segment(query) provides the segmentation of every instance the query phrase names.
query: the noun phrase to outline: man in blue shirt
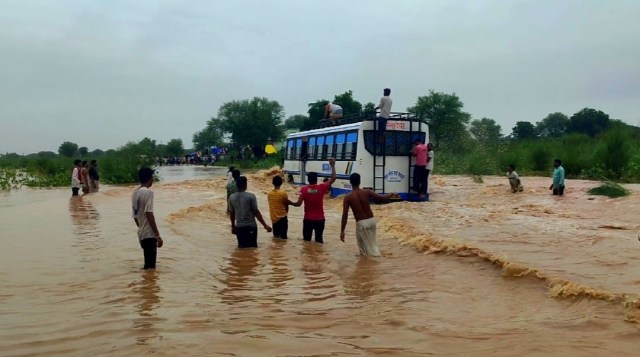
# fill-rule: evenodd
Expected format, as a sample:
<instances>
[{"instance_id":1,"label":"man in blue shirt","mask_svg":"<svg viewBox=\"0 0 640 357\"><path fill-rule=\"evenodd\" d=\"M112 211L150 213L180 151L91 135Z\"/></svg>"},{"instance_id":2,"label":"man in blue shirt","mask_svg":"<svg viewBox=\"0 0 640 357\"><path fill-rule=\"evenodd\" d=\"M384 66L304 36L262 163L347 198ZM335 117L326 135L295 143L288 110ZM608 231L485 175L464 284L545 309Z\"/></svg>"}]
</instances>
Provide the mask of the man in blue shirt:
<instances>
[{"instance_id":1,"label":"man in blue shirt","mask_svg":"<svg viewBox=\"0 0 640 357\"><path fill-rule=\"evenodd\" d=\"M564 169L561 165L561 159L555 159L553 163L554 167L553 176L553 182L549 189L553 191L553 195L557 195L562 196L564 192L565 187L564 183L565 173Z\"/></svg>"}]
</instances>

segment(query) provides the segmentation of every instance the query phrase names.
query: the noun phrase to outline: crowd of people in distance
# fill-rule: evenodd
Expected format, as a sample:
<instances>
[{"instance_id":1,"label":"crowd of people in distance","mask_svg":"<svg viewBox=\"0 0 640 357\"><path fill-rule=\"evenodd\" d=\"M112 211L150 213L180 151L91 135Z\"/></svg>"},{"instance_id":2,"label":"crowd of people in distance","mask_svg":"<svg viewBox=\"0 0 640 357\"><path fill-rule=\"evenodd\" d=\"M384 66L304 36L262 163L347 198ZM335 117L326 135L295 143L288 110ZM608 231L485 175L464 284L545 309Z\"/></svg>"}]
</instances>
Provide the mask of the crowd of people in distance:
<instances>
[{"instance_id":1,"label":"crowd of people in distance","mask_svg":"<svg viewBox=\"0 0 640 357\"><path fill-rule=\"evenodd\" d=\"M78 196L81 189L83 194L87 194L99 191L99 183L100 179L97 160L92 160L89 162L85 160L84 161L77 159L74 162L74 166L72 170L71 179L72 196Z\"/></svg>"}]
</instances>

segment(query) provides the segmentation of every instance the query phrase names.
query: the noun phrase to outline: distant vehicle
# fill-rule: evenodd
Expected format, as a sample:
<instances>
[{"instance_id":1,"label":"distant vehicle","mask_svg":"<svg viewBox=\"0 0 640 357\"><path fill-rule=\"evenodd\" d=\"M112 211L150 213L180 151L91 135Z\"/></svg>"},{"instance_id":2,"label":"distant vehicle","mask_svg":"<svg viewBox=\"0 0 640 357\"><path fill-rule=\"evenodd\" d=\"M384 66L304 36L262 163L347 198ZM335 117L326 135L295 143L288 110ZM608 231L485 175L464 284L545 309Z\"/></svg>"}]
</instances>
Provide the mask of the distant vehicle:
<instances>
[{"instance_id":1,"label":"distant vehicle","mask_svg":"<svg viewBox=\"0 0 640 357\"><path fill-rule=\"evenodd\" d=\"M402 200L417 200L417 194L411 191L413 168L415 160L411 155L411 150L416 139L428 142L428 125L407 113L393 113L387 124L384 139L378 138L375 129L375 116L364 117L360 116L345 117L335 126L324 126L325 121L316 129L289 134L287 138L283 172L288 176L289 182L296 184L306 184L306 172L317 172L319 177L330 177L331 169L327 161L332 157L336 159L337 181L332 185L331 192L333 198L351 191L349 177L351 173L358 172L362 177L361 187L371 189L379 193L397 193Z\"/></svg>"}]
</instances>

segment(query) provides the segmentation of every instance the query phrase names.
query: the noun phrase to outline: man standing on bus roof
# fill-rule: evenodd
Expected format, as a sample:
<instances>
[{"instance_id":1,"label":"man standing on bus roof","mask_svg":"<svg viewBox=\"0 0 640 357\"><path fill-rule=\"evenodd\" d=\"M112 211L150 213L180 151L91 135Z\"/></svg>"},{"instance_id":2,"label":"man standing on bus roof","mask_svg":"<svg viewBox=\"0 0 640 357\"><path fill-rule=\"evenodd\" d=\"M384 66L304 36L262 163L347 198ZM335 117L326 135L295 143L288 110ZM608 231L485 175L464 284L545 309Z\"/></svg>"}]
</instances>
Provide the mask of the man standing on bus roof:
<instances>
[{"instance_id":1,"label":"man standing on bus roof","mask_svg":"<svg viewBox=\"0 0 640 357\"><path fill-rule=\"evenodd\" d=\"M385 88L383 92L384 96L380 99L380 103L375 109L380 111L379 115L377 119L377 123L378 140L383 143L384 137L384 132L386 129L386 125L391 115L392 100L390 97L391 90L389 88Z\"/></svg>"},{"instance_id":2,"label":"man standing on bus roof","mask_svg":"<svg viewBox=\"0 0 640 357\"><path fill-rule=\"evenodd\" d=\"M324 208L324 197L336 179L335 159L331 158L329 162L332 171L330 179L326 182L318 183L318 174L315 172L309 172L307 176L309 184L301 189L298 201L291 205L298 207L304 202L303 235L304 241L310 242L312 235L315 231L315 241L318 243L323 243L323 233L325 225Z\"/></svg>"},{"instance_id":3,"label":"man standing on bus roof","mask_svg":"<svg viewBox=\"0 0 640 357\"><path fill-rule=\"evenodd\" d=\"M342 118L343 114L343 108L340 106L331 102L325 105L325 118L329 118L335 126L337 119L338 119Z\"/></svg>"}]
</instances>

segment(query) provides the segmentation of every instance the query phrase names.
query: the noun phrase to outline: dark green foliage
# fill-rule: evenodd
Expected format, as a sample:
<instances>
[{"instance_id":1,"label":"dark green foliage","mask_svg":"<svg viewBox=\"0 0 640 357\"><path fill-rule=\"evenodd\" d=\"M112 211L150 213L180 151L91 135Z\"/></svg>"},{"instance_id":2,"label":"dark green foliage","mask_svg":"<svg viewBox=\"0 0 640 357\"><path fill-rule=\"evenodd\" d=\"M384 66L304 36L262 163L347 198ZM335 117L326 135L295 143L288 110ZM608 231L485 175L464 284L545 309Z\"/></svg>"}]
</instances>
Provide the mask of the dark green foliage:
<instances>
[{"instance_id":1,"label":"dark green foliage","mask_svg":"<svg viewBox=\"0 0 640 357\"><path fill-rule=\"evenodd\" d=\"M566 131L569 124L569 118L562 113L558 112L550 114L541 121L536 124L536 130L538 134L542 137L559 137L563 135Z\"/></svg>"},{"instance_id":2,"label":"dark green foliage","mask_svg":"<svg viewBox=\"0 0 640 357\"><path fill-rule=\"evenodd\" d=\"M571 116L567 130L570 133L583 133L588 135L594 137L598 134L607 130L610 123L609 115L608 115L601 111L589 108L585 108Z\"/></svg>"},{"instance_id":3,"label":"dark green foliage","mask_svg":"<svg viewBox=\"0 0 640 357\"><path fill-rule=\"evenodd\" d=\"M535 127L532 123L525 121L518 121L512 129L512 134L513 138L518 140L531 139L537 137L537 132Z\"/></svg>"},{"instance_id":4,"label":"dark green foliage","mask_svg":"<svg viewBox=\"0 0 640 357\"><path fill-rule=\"evenodd\" d=\"M483 118L479 120L475 120L471 121L469 130L475 139L479 141L480 143L485 145L494 143L498 141L502 136L501 131L501 126L496 123L495 120L487 118Z\"/></svg>"},{"instance_id":5,"label":"dark green foliage","mask_svg":"<svg viewBox=\"0 0 640 357\"><path fill-rule=\"evenodd\" d=\"M250 100L234 101L225 103L220 107L217 118L220 122L220 126L223 132L231 134L231 138L234 145L264 145L269 138L277 142L282 138L284 133L283 120L284 112L283 108L277 101L273 101L266 98L256 97Z\"/></svg>"},{"instance_id":6,"label":"dark green foliage","mask_svg":"<svg viewBox=\"0 0 640 357\"><path fill-rule=\"evenodd\" d=\"M294 115L289 117L289 118L285 120L284 125L286 129L295 129L300 130L304 127L305 121L306 123L309 119L307 116L303 115Z\"/></svg>"},{"instance_id":7,"label":"dark green foliage","mask_svg":"<svg viewBox=\"0 0 640 357\"><path fill-rule=\"evenodd\" d=\"M430 126L430 135L433 139L435 147L442 149L446 147L453 149L458 148L470 137L466 127L470 120L470 115L462 110L464 105L455 93L449 94L438 92L430 91L428 96L419 97L415 105L407 109L411 113L415 115L420 119L426 121Z\"/></svg>"},{"instance_id":8,"label":"dark green foliage","mask_svg":"<svg viewBox=\"0 0 640 357\"><path fill-rule=\"evenodd\" d=\"M631 149L631 143L632 139L629 133L619 129L607 132L603 148L598 152L600 161L604 164L604 167L611 173L612 178L619 179L623 176L623 171L630 161L632 156Z\"/></svg>"},{"instance_id":9,"label":"dark green foliage","mask_svg":"<svg viewBox=\"0 0 640 357\"><path fill-rule=\"evenodd\" d=\"M205 128L198 132L194 133L192 140L194 145L194 149L199 150L203 150L207 148L211 148L213 146L219 146L223 144L222 137L223 139L224 132L221 121L216 118L211 118L207 123ZM166 148L163 148L163 157L166 152Z\"/></svg>"},{"instance_id":10,"label":"dark green foliage","mask_svg":"<svg viewBox=\"0 0 640 357\"><path fill-rule=\"evenodd\" d=\"M64 156L70 158L75 156L78 152L78 145L74 143L66 141L59 146L58 153L62 156Z\"/></svg>"},{"instance_id":11,"label":"dark green foliage","mask_svg":"<svg viewBox=\"0 0 640 357\"><path fill-rule=\"evenodd\" d=\"M601 195L606 196L611 198L615 198L627 196L631 194L631 192L620 185L614 182L609 181L605 181L602 185L591 189L587 193L591 195Z\"/></svg>"},{"instance_id":12,"label":"dark green foliage","mask_svg":"<svg viewBox=\"0 0 640 357\"><path fill-rule=\"evenodd\" d=\"M171 139L167 144L165 150L165 154L168 156L183 156L185 155L185 151L182 140L180 139Z\"/></svg>"}]
</instances>

